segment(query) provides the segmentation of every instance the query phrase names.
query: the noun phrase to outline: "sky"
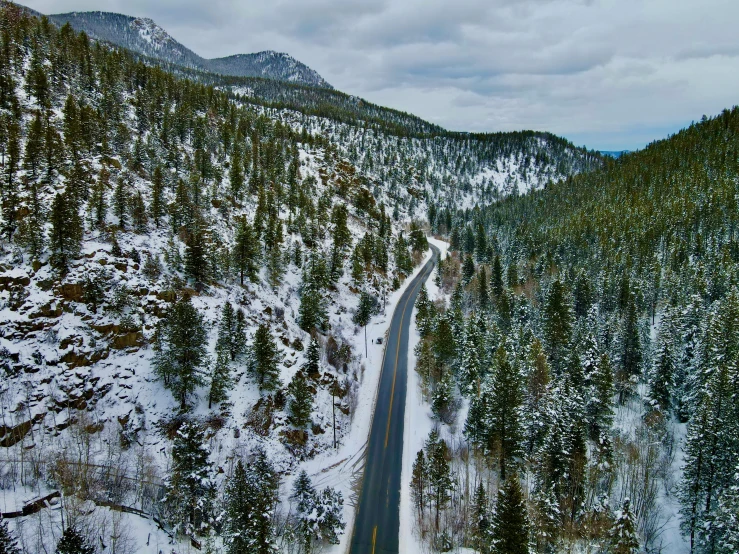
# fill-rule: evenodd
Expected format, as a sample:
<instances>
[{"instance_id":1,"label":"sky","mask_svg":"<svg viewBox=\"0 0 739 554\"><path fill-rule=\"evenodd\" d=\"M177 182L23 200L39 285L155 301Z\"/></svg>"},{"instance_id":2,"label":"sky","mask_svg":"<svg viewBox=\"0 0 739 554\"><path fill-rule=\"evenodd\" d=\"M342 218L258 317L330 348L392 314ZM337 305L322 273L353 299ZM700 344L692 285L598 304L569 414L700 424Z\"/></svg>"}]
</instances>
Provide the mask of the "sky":
<instances>
[{"instance_id":1,"label":"sky","mask_svg":"<svg viewBox=\"0 0 739 554\"><path fill-rule=\"evenodd\" d=\"M451 130L485 132L530 129L553 132L581 145L600 150L633 150L673 133L706 115L710 116L739 103L739 0L208 0L20 0L24 4L45 14L98 9L152 18L174 38L198 54L207 58L268 50L286 52L315 70L337 89L375 103L409 112Z\"/></svg>"}]
</instances>

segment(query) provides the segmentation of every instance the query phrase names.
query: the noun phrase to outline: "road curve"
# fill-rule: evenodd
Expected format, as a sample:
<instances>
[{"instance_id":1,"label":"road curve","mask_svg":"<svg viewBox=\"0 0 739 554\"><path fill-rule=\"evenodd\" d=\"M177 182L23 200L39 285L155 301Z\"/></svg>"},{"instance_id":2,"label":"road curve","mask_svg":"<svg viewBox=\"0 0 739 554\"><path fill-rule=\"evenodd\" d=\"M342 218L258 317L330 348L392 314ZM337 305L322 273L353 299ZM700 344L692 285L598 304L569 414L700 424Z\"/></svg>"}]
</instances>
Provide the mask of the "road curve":
<instances>
[{"instance_id":1,"label":"road curve","mask_svg":"<svg viewBox=\"0 0 739 554\"><path fill-rule=\"evenodd\" d=\"M439 254L439 248L431 246L432 257L405 290L393 314L383 360L382 370L367 450L364 474L350 550L351 554L399 554L399 515L405 404L406 400L409 327L412 312L417 294L433 269Z\"/></svg>"}]
</instances>

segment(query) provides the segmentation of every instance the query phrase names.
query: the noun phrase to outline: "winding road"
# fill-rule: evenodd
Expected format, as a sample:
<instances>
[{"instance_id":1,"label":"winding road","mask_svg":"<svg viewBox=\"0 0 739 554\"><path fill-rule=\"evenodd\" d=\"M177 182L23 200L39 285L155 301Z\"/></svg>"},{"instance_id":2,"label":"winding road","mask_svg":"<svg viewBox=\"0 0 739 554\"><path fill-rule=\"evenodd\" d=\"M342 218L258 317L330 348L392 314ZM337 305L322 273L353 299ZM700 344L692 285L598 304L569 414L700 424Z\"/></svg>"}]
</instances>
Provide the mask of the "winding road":
<instances>
[{"instance_id":1,"label":"winding road","mask_svg":"<svg viewBox=\"0 0 739 554\"><path fill-rule=\"evenodd\" d=\"M405 407L407 383L409 326L416 297L422 285L432 272L439 254L439 248L431 246L432 257L405 290L393 314L384 356L376 403L368 445L363 479L350 550L351 554L399 554L399 517Z\"/></svg>"}]
</instances>

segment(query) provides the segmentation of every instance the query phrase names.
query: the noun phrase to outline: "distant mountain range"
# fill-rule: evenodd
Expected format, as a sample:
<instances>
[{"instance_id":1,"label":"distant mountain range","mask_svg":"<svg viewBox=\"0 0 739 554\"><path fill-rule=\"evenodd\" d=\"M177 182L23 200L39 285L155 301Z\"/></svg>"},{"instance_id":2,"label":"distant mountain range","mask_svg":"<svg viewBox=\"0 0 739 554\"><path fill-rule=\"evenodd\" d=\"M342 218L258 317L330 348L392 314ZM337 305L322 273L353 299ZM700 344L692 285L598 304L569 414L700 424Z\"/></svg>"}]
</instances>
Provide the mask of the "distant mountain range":
<instances>
[{"instance_id":1,"label":"distant mountain range","mask_svg":"<svg viewBox=\"0 0 739 554\"><path fill-rule=\"evenodd\" d=\"M186 68L235 77L258 77L321 88L334 88L314 70L287 54L273 51L265 51L249 54L240 54L222 58L210 59L203 58L177 41L152 19L135 17L110 12L94 11L92 12L74 12L48 15L50 20L60 26L68 23L77 31L83 31L95 40L104 41L125 48L142 55ZM35 10L27 10L37 16Z\"/></svg>"},{"instance_id":2,"label":"distant mountain range","mask_svg":"<svg viewBox=\"0 0 739 554\"><path fill-rule=\"evenodd\" d=\"M631 152L630 150L612 151L606 151L600 150L600 154L614 158L618 158L622 156Z\"/></svg>"}]
</instances>

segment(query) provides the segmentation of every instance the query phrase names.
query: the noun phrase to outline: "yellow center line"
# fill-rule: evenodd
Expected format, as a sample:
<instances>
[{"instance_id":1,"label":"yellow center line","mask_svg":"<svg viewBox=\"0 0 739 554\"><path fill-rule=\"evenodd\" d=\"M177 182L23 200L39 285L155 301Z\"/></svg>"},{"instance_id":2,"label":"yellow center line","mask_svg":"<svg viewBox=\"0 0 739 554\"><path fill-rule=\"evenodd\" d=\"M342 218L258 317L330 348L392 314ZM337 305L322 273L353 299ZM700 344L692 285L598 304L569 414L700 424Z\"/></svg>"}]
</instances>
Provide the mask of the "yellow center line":
<instances>
[{"instance_id":1,"label":"yellow center line","mask_svg":"<svg viewBox=\"0 0 739 554\"><path fill-rule=\"evenodd\" d=\"M386 449L388 444L390 423L391 423L394 394L397 372L399 354L400 342L401 342L400 337L402 332L403 322L406 314L408 303L416 288L418 288L418 283L424 283L426 278L424 277L417 282L405 302L400 322L398 334L394 371L389 408L388 419L384 444L384 448ZM422 275L426 273L425 269Z\"/></svg>"},{"instance_id":2,"label":"yellow center line","mask_svg":"<svg viewBox=\"0 0 739 554\"><path fill-rule=\"evenodd\" d=\"M376 537L377 533L377 526L374 526L373 532L372 547L372 554L375 554Z\"/></svg>"}]
</instances>

